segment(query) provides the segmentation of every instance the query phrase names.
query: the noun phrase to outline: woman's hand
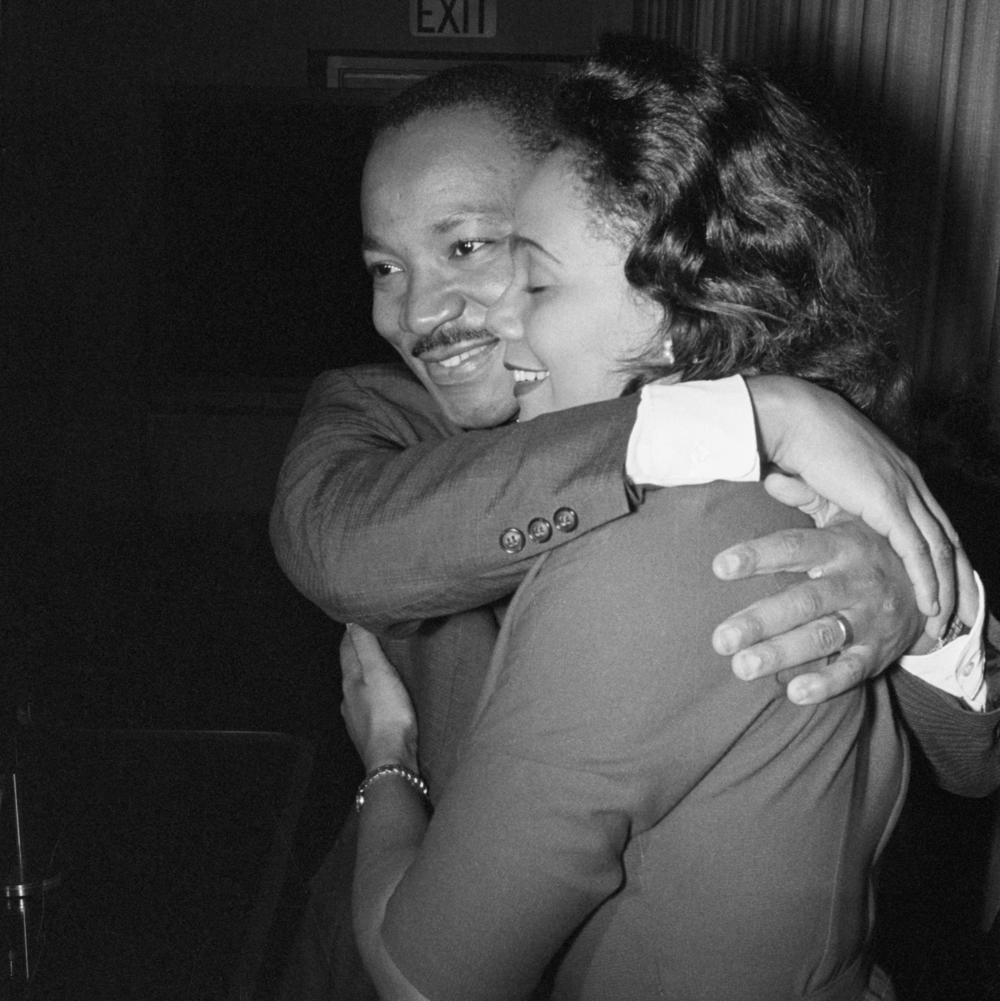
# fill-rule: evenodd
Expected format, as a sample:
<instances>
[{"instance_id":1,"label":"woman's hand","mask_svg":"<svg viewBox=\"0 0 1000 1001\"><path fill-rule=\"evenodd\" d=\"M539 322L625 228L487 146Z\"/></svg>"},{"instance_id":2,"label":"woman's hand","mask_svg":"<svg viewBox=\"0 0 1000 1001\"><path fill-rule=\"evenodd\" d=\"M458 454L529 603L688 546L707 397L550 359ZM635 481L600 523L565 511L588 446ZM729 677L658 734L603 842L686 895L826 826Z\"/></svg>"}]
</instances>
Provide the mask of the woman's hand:
<instances>
[{"instance_id":1,"label":"woman's hand","mask_svg":"<svg viewBox=\"0 0 1000 1001\"><path fill-rule=\"evenodd\" d=\"M748 379L765 453L780 469L799 479L779 475L767 477L764 487L781 502L802 508L822 527L837 510L831 504L863 519L868 525L887 538L907 568L921 611L929 618L928 633L939 635L955 610L957 598L969 591L968 562L955 554L961 550L956 531L926 486L916 465L881 432L841 398L817 386L780 376L767 376Z\"/></svg>"},{"instance_id":2,"label":"woman's hand","mask_svg":"<svg viewBox=\"0 0 1000 1001\"><path fill-rule=\"evenodd\" d=\"M359 822L352 905L356 939L362 957L380 998L408 1001L428 1001L403 975L385 948L382 931L388 902L418 852L428 821L422 797L415 794L411 786L397 777L380 780L366 795ZM340 648L344 696L341 710L349 733L369 773L382 765L400 764L417 772L417 725L411 701L395 668L386 658L376 637L361 626L349 624Z\"/></svg>"},{"instance_id":3,"label":"woman's hand","mask_svg":"<svg viewBox=\"0 0 1000 1001\"><path fill-rule=\"evenodd\" d=\"M398 763L417 771L417 723L411 700L396 670L386 657L376 637L361 626L349 623L340 647L343 696L341 711L349 734L363 762L366 772L383 765Z\"/></svg>"}]
</instances>

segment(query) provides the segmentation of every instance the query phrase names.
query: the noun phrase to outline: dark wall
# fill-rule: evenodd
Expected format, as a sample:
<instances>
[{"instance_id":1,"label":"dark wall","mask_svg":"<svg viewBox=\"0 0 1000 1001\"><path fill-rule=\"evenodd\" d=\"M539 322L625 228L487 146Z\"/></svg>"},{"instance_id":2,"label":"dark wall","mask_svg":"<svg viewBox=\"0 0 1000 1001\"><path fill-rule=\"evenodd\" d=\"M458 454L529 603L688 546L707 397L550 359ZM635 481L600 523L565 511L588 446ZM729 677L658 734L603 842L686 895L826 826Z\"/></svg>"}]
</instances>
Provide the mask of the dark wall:
<instances>
[{"instance_id":1,"label":"dark wall","mask_svg":"<svg viewBox=\"0 0 1000 1001\"><path fill-rule=\"evenodd\" d=\"M591 10L616 4L503 0L497 38L470 43L409 37L407 0L375 5L344 0L207 0L181 4L136 0L5 0L0 11L0 105L3 268L0 277L6 562L13 569L2 681L11 705L27 693L65 714L135 723L209 717L215 704L228 725L267 726L266 704L293 720L302 704L273 679L328 635L326 622L292 593L270 559L265 520L277 464L308 376L324 368L386 355L368 326L367 288L358 285L356 179L367 116L352 116L306 85L309 49L405 47L421 51L581 51L590 45ZM233 684L256 669L264 696ZM293 619L299 631L290 651L280 630ZM225 669L207 670L200 661L221 658Z\"/></svg>"}]
</instances>

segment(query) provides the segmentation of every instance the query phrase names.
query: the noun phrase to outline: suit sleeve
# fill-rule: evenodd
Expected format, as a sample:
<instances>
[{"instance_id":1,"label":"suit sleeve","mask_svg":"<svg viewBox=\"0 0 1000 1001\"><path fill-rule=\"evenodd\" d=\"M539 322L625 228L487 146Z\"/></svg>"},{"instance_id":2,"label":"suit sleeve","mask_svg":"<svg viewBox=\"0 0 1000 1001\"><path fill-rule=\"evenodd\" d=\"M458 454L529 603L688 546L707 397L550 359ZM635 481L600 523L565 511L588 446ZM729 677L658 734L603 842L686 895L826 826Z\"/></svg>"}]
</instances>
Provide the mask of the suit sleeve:
<instances>
[{"instance_id":1,"label":"suit sleeve","mask_svg":"<svg viewBox=\"0 0 1000 1001\"><path fill-rule=\"evenodd\" d=\"M359 622L380 632L405 632L419 621L486 604L512 593L535 556L628 513L634 502L624 475L625 454L637 406L636 398L625 398L549 415L496 430L462 432L438 415L424 389L403 369L390 365L325 373L311 387L280 473L271 518L271 538L279 563L296 587L336 620Z\"/></svg>"},{"instance_id":2,"label":"suit sleeve","mask_svg":"<svg viewBox=\"0 0 1000 1001\"><path fill-rule=\"evenodd\" d=\"M1000 710L994 697L988 700L988 711L980 713L970 710L957 698L933 687L899 668L893 668L890 677L900 716L912 741L925 758L937 783L948 792L971 797L983 797L1000 788ZM1000 654L992 642L998 639L995 620L991 620L986 650L986 673L988 686L995 686L1000 670Z\"/></svg>"}]
</instances>

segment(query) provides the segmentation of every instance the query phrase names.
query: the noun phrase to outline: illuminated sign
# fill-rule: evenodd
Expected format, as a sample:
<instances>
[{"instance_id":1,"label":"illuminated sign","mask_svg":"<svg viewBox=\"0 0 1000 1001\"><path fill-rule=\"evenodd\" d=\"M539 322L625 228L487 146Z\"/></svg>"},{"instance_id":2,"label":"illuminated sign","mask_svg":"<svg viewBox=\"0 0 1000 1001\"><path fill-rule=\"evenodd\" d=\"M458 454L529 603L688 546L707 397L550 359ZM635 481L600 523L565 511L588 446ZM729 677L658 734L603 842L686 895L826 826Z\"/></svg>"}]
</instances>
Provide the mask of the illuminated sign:
<instances>
[{"instance_id":1,"label":"illuminated sign","mask_svg":"<svg viewBox=\"0 0 1000 1001\"><path fill-rule=\"evenodd\" d=\"M490 38L496 36L497 10L497 0L410 0L410 34L417 37L475 37Z\"/></svg>"}]
</instances>

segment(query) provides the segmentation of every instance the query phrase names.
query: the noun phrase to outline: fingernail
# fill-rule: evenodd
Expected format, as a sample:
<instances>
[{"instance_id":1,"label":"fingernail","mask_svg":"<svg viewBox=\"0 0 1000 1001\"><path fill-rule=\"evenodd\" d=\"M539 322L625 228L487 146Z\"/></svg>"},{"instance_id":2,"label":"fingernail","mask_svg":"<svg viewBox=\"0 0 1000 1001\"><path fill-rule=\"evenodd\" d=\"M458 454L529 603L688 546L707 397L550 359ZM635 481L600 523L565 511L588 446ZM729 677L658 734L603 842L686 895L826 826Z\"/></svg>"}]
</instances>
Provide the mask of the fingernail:
<instances>
[{"instance_id":1,"label":"fingernail","mask_svg":"<svg viewBox=\"0 0 1000 1001\"><path fill-rule=\"evenodd\" d=\"M754 680L758 674L756 674L762 663L761 658L755 653L745 651L736 655L733 661L733 669L735 674L743 680Z\"/></svg>"},{"instance_id":2,"label":"fingernail","mask_svg":"<svg viewBox=\"0 0 1000 1001\"><path fill-rule=\"evenodd\" d=\"M715 633L715 648L718 653L726 655L735 653L738 649L740 640L740 635L739 630L734 627L724 626L718 628Z\"/></svg>"},{"instance_id":3,"label":"fingernail","mask_svg":"<svg viewBox=\"0 0 1000 1001\"><path fill-rule=\"evenodd\" d=\"M742 565L742 560L736 554L730 553L718 555L714 562L714 567L716 574L723 577L727 577L736 575L740 572Z\"/></svg>"},{"instance_id":4,"label":"fingernail","mask_svg":"<svg viewBox=\"0 0 1000 1001\"><path fill-rule=\"evenodd\" d=\"M789 700L796 704L803 705L810 704L813 696L813 686L810 682L803 678L797 678L790 682L787 687L787 696Z\"/></svg>"}]
</instances>

